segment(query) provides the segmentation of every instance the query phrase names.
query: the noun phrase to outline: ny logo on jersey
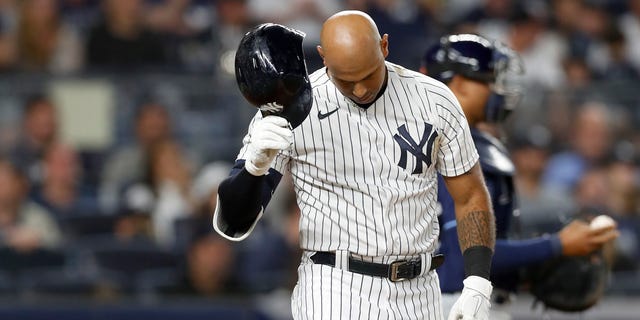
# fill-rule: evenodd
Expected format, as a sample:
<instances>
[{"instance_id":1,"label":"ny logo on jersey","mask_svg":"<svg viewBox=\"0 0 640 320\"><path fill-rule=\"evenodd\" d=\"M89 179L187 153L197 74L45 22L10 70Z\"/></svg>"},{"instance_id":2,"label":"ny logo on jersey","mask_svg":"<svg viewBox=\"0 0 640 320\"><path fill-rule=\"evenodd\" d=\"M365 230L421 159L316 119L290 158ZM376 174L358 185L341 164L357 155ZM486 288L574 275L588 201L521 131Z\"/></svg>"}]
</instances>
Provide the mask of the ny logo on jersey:
<instances>
[{"instance_id":1,"label":"ny logo on jersey","mask_svg":"<svg viewBox=\"0 0 640 320\"><path fill-rule=\"evenodd\" d=\"M401 156L398 165L404 169L407 169L407 153L411 153L416 159L415 167L412 174L416 174L423 173L423 161L429 167L432 162L430 155L431 155L434 142L438 135L436 131L434 130L432 125L425 122L425 127L419 143L416 142L406 129L406 125L403 125L398 128L398 133L393 136L395 140L399 145L401 149ZM426 155L423 151L426 144Z\"/></svg>"}]
</instances>

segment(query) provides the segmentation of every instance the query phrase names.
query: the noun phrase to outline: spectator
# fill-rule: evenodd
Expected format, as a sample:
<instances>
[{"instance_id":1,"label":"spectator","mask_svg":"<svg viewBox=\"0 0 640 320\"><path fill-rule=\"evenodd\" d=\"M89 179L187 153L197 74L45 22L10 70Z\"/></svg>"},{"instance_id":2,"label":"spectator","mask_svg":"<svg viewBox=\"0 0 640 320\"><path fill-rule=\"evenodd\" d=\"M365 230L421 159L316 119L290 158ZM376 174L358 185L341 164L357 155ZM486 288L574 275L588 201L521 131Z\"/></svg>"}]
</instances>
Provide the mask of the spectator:
<instances>
[{"instance_id":1,"label":"spectator","mask_svg":"<svg viewBox=\"0 0 640 320\"><path fill-rule=\"evenodd\" d=\"M438 40L438 38L435 34L436 26L433 22L435 19L429 11L430 8L425 4L416 2L399 0L386 0L382 1L374 1L370 2L368 11L373 20L377 22L380 32L392 35L390 39L390 45L394 47L400 47L404 44L411 44L411 50L390 50L387 60L402 65L410 69L417 70L422 52L426 51L427 45Z\"/></svg>"},{"instance_id":2,"label":"spectator","mask_svg":"<svg viewBox=\"0 0 640 320\"><path fill-rule=\"evenodd\" d=\"M131 241L140 240L144 242L153 242L153 228L151 222L151 216L155 200L153 194L146 188L142 186L138 188L132 188L125 194L122 207L114 223L114 234L116 238L124 242Z\"/></svg>"},{"instance_id":3,"label":"spectator","mask_svg":"<svg viewBox=\"0 0 640 320\"><path fill-rule=\"evenodd\" d=\"M249 9L252 15L259 21L277 22L306 32L306 40L304 45L308 45L314 48L320 42L320 31L323 21L332 14L341 10L341 5L340 1L334 0L280 0L274 1L248 0Z\"/></svg>"},{"instance_id":4,"label":"spectator","mask_svg":"<svg viewBox=\"0 0 640 320\"><path fill-rule=\"evenodd\" d=\"M557 216L573 211L573 203L569 198L549 191L542 186L542 176L549 157L550 137L548 130L537 125L527 132L516 136L511 143L511 153L517 173L514 180L518 193L521 229L524 234L534 234L550 221L558 221Z\"/></svg>"},{"instance_id":5,"label":"spectator","mask_svg":"<svg viewBox=\"0 0 640 320\"><path fill-rule=\"evenodd\" d=\"M567 89L572 90L578 92L586 91L591 84L593 79L592 71L589 67L584 59L579 57L569 57L563 61L563 68L565 75Z\"/></svg>"},{"instance_id":6,"label":"spectator","mask_svg":"<svg viewBox=\"0 0 640 320\"><path fill-rule=\"evenodd\" d=\"M212 231L210 227L211 219L199 218L191 221L193 234L186 253L186 259L184 268L179 280L174 286L170 286L160 289L161 293L165 295L195 296L208 297L218 297L229 293L235 290L233 279L233 268L235 261L235 253L230 243Z\"/></svg>"},{"instance_id":7,"label":"spectator","mask_svg":"<svg viewBox=\"0 0 640 320\"><path fill-rule=\"evenodd\" d=\"M606 56L607 60L603 65L601 72L603 80L608 81L630 81L637 80L639 77L638 72L631 63L630 59L626 56L628 51L626 50L627 42L622 32L616 26L611 26L603 35L604 41L606 45L606 52L601 55Z\"/></svg>"},{"instance_id":8,"label":"spectator","mask_svg":"<svg viewBox=\"0 0 640 320\"><path fill-rule=\"evenodd\" d=\"M121 71L139 70L144 68L161 66L165 61L164 47L158 37L145 28L143 16L143 0L103 0L104 20L92 28L89 35L87 47L88 61L91 67L102 68L116 68Z\"/></svg>"},{"instance_id":9,"label":"spectator","mask_svg":"<svg viewBox=\"0 0 640 320\"><path fill-rule=\"evenodd\" d=\"M580 211L587 208L593 208L602 210L602 212L611 213L607 210L608 200L610 196L611 187L607 177L607 171L606 166L602 165L597 166L589 166L581 175L575 185L573 197L577 211Z\"/></svg>"},{"instance_id":10,"label":"spectator","mask_svg":"<svg viewBox=\"0 0 640 320\"><path fill-rule=\"evenodd\" d=\"M175 224L177 220L190 216L194 211L193 201L190 194L192 166L183 155L181 148L175 141L169 140L156 142L151 148L149 153L146 176L140 181L126 188L125 194L129 194L134 191L140 194L145 193L153 198L151 211L151 218L154 238L159 245L168 248L175 247Z\"/></svg>"},{"instance_id":11,"label":"spectator","mask_svg":"<svg viewBox=\"0 0 640 320\"><path fill-rule=\"evenodd\" d=\"M75 215L84 215L99 214L96 201L92 198L81 193L80 186L82 171L76 151L70 147L59 143L55 143L49 147L44 156L43 168L44 178L41 187L36 189L33 193L32 197L34 201L42 206L50 212L52 216L58 219Z\"/></svg>"},{"instance_id":12,"label":"spectator","mask_svg":"<svg viewBox=\"0 0 640 320\"><path fill-rule=\"evenodd\" d=\"M210 231L201 234L195 239L187 252L187 257L188 273L187 277L192 288L200 295L211 296L219 294L229 290L225 288L231 275L234 257L232 248L229 242ZM201 224L208 226L208 219Z\"/></svg>"},{"instance_id":13,"label":"spectator","mask_svg":"<svg viewBox=\"0 0 640 320\"><path fill-rule=\"evenodd\" d=\"M83 65L84 61L82 44L76 31L62 21L59 15L58 1L53 0L25 0L20 2L19 23L17 37L19 66L24 70L44 72L65 73L79 70Z\"/></svg>"},{"instance_id":14,"label":"spectator","mask_svg":"<svg viewBox=\"0 0 640 320\"><path fill-rule=\"evenodd\" d=\"M616 244L616 258L613 267L614 270L634 270L640 262L640 186L637 181L640 171L637 167L628 162L620 161L615 161L608 166L607 171L608 185L610 189L606 200L610 211L618 223L620 232L620 236Z\"/></svg>"},{"instance_id":15,"label":"spectator","mask_svg":"<svg viewBox=\"0 0 640 320\"><path fill-rule=\"evenodd\" d=\"M279 289L285 289L290 292L296 284L297 276L292 276L291 272L297 270L302 252L299 246L299 223L300 211L296 201L293 184L290 174L286 174L283 178L271 201L275 205L265 216L268 220L261 221L256 226L251 237L242 243L243 247L242 254L239 255L240 264L238 268L239 272L244 275L238 282L249 293L270 292Z\"/></svg>"},{"instance_id":16,"label":"spectator","mask_svg":"<svg viewBox=\"0 0 640 320\"><path fill-rule=\"evenodd\" d=\"M548 30L543 20L539 17L523 8L514 12L510 18L510 27L506 35L507 39L506 43L520 54L523 60L526 72L524 76L526 86L539 86L552 90L556 88L564 82L562 71L562 62L566 54L567 49L565 44L559 36L553 32Z\"/></svg>"},{"instance_id":17,"label":"spectator","mask_svg":"<svg viewBox=\"0 0 640 320\"><path fill-rule=\"evenodd\" d=\"M150 29L158 33L173 34L184 36L192 35L196 30L191 26L186 18L191 4L191 0L163 0L152 5L146 13L146 23Z\"/></svg>"},{"instance_id":18,"label":"spectator","mask_svg":"<svg viewBox=\"0 0 640 320\"><path fill-rule=\"evenodd\" d=\"M5 14L0 14L0 73L8 71L15 67L17 57L15 39L15 35L11 32L9 19ZM0 11L4 11L6 9L0 5Z\"/></svg>"},{"instance_id":19,"label":"spectator","mask_svg":"<svg viewBox=\"0 0 640 320\"><path fill-rule=\"evenodd\" d=\"M258 23L251 14L248 4L248 0L220 0L215 2L215 20L212 28L214 47L215 64L219 71L216 75L224 77L235 77L235 73L234 64L229 62L234 55L240 41L246 32L252 27L258 24Z\"/></svg>"},{"instance_id":20,"label":"spectator","mask_svg":"<svg viewBox=\"0 0 640 320\"><path fill-rule=\"evenodd\" d=\"M10 156L13 162L20 165L27 175L30 181L36 186L43 180L41 164L45 151L50 145L56 141L58 134L58 121L55 107L50 100L42 96L35 96L27 101L23 108L22 132L20 138L10 151Z\"/></svg>"},{"instance_id":21,"label":"spectator","mask_svg":"<svg viewBox=\"0 0 640 320\"><path fill-rule=\"evenodd\" d=\"M564 41L567 45L568 55L580 59L586 59L589 53L592 49L593 41L596 36L593 32L597 33L598 27L593 28L592 20L585 19L585 15L590 15L596 19L604 17L598 14L589 8L583 0L552 0L553 28L562 36Z\"/></svg>"},{"instance_id":22,"label":"spectator","mask_svg":"<svg viewBox=\"0 0 640 320\"><path fill-rule=\"evenodd\" d=\"M127 185L134 182L142 180L147 171L145 167L147 160L148 152L153 144L171 137L171 122L167 110L162 106L158 104L149 102L144 104L138 108L134 118L134 125L135 143L118 148L109 156L105 162L104 170L101 178L100 195L101 204L104 210L112 213L117 207L120 202L119 195L123 188Z\"/></svg>"},{"instance_id":23,"label":"spectator","mask_svg":"<svg viewBox=\"0 0 640 320\"><path fill-rule=\"evenodd\" d=\"M458 23L459 32L476 33L483 35L490 38L501 38L501 36L505 34L508 27L508 20L510 15L514 9L514 1L508 0L485 0L476 2L476 7L469 11Z\"/></svg>"},{"instance_id":24,"label":"spectator","mask_svg":"<svg viewBox=\"0 0 640 320\"><path fill-rule=\"evenodd\" d=\"M27 200L28 187L28 183L26 178L19 169L6 159L0 159L0 242L19 251L29 251L38 248L53 248L58 246L62 239L60 230L54 219L51 218L45 210L36 204Z\"/></svg>"},{"instance_id":25,"label":"spectator","mask_svg":"<svg viewBox=\"0 0 640 320\"><path fill-rule=\"evenodd\" d=\"M217 202L217 190L218 186L228 175L232 168L232 164L225 162L214 162L203 167L197 175L191 188L191 194L194 201L194 206L196 213L200 216L211 218L213 217L213 210L215 209Z\"/></svg>"},{"instance_id":26,"label":"spectator","mask_svg":"<svg viewBox=\"0 0 640 320\"><path fill-rule=\"evenodd\" d=\"M167 60L172 64L181 65L183 70L193 73L211 73L216 59L213 53L214 47L211 27L213 22L214 6L223 7L222 3L227 1L218 0L213 2L208 1L173 0L153 1L144 15L148 28L162 36L162 40L165 47ZM215 27L213 31L219 31ZM215 12L220 14L219 9Z\"/></svg>"},{"instance_id":27,"label":"spectator","mask_svg":"<svg viewBox=\"0 0 640 320\"><path fill-rule=\"evenodd\" d=\"M606 107L595 103L587 103L577 110L574 116L574 120L571 133L569 150L562 152L551 157L544 173L543 180L543 187L562 192L567 192L574 187L588 169L599 164L606 159L611 148L612 131L611 124L611 116Z\"/></svg>"},{"instance_id":28,"label":"spectator","mask_svg":"<svg viewBox=\"0 0 640 320\"><path fill-rule=\"evenodd\" d=\"M634 39L627 42L626 51L626 56L629 58L631 63L635 66L636 70L640 70L640 42L636 41L640 38L640 0L628 0L629 12L623 14L618 21L620 29L626 39Z\"/></svg>"}]
</instances>

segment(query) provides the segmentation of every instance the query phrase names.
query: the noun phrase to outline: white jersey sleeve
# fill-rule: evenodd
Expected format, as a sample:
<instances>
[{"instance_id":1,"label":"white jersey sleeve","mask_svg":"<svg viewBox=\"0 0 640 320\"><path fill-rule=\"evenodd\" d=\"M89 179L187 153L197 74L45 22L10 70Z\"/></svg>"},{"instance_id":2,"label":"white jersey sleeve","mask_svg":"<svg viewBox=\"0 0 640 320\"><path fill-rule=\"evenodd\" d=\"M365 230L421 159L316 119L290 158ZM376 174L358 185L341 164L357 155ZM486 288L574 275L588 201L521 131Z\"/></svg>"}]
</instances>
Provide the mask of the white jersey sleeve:
<instances>
[{"instance_id":1,"label":"white jersey sleeve","mask_svg":"<svg viewBox=\"0 0 640 320\"><path fill-rule=\"evenodd\" d=\"M435 102L439 119L441 123L442 136L439 142L440 146L438 154L437 168L438 172L444 176L457 176L469 171L478 160L479 157L471 136L468 123L460 105L456 97L446 86L442 85L442 90L437 90L430 91L431 98Z\"/></svg>"}]
</instances>

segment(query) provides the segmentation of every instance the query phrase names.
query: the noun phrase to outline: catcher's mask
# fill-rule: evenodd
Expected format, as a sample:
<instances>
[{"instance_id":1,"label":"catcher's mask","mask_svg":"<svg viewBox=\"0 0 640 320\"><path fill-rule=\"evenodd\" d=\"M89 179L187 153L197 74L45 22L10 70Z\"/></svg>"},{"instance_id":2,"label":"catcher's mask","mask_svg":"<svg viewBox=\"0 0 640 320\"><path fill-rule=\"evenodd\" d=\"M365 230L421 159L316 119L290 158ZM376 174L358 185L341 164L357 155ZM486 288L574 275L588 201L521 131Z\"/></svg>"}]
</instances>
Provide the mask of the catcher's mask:
<instances>
[{"instance_id":1,"label":"catcher's mask","mask_svg":"<svg viewBox=\"0 0 640 320\"><path fill-rule=\"evenodd\" d=\"M253 105L260 108L263 115L277 115L286 118L294 129L301 124L307 116L312 106L312 92L303 53L302 44L305 33L279 24L266 23L258 26L245 34L239 45L235 58L236 79L240 90L245 98Z\"/></svg>"},{"instance_id":2,"label":"catcher's mask","mask_svg":"<svg viewBox=\"0 0 640 320\"><path fill-rule=\"evenodd\" d=\"M490 40L474 34L457 34L442 37L439 43L430 48L423 57L422 64L427 70L428 75L444 83L448 83L456 75L460 75L466 78L488 84L493 91L485 107L485 121L490 122L503 122L519 103L521 96L521 90L518 83L518 79L524 72L523 62L516 52L499 42Z\"/></svg>"}]
</instances>

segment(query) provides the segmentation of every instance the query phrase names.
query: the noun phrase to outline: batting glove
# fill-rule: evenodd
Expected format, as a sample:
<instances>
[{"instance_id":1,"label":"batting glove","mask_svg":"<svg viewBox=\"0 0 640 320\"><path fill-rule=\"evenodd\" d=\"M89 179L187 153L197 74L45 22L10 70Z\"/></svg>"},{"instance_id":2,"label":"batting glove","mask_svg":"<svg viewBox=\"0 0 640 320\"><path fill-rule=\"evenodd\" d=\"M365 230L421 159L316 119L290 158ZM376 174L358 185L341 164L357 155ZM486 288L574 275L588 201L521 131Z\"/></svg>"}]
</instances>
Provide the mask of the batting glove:
<instances>
[{"instance_id":1,"label":"batting glove","mask_svg":"<svg viewBox=\"0 0 640 320\"><path fill-rule=\"evenodd\" d=\"M256 122L251 130L245 160L245 167L248 172L255 176L260 176L266 174L277 154L280 150L287 149L293 142L293 134L291 129L287 120L281 117L270 115Z\"/></svg>"},{"instance_id":2,"label":"batting glove","mask_svg":"<svg viewBox=\"0 0 640 320\"><path fill-rule=\"evenodd\" d=\"M469 276L463 281L464 287L460 296L453 306L449 314L448 320L489 320L490 298L492 287L490 281L484 278L477 276Z\"/></svg>"}]
</instances>

